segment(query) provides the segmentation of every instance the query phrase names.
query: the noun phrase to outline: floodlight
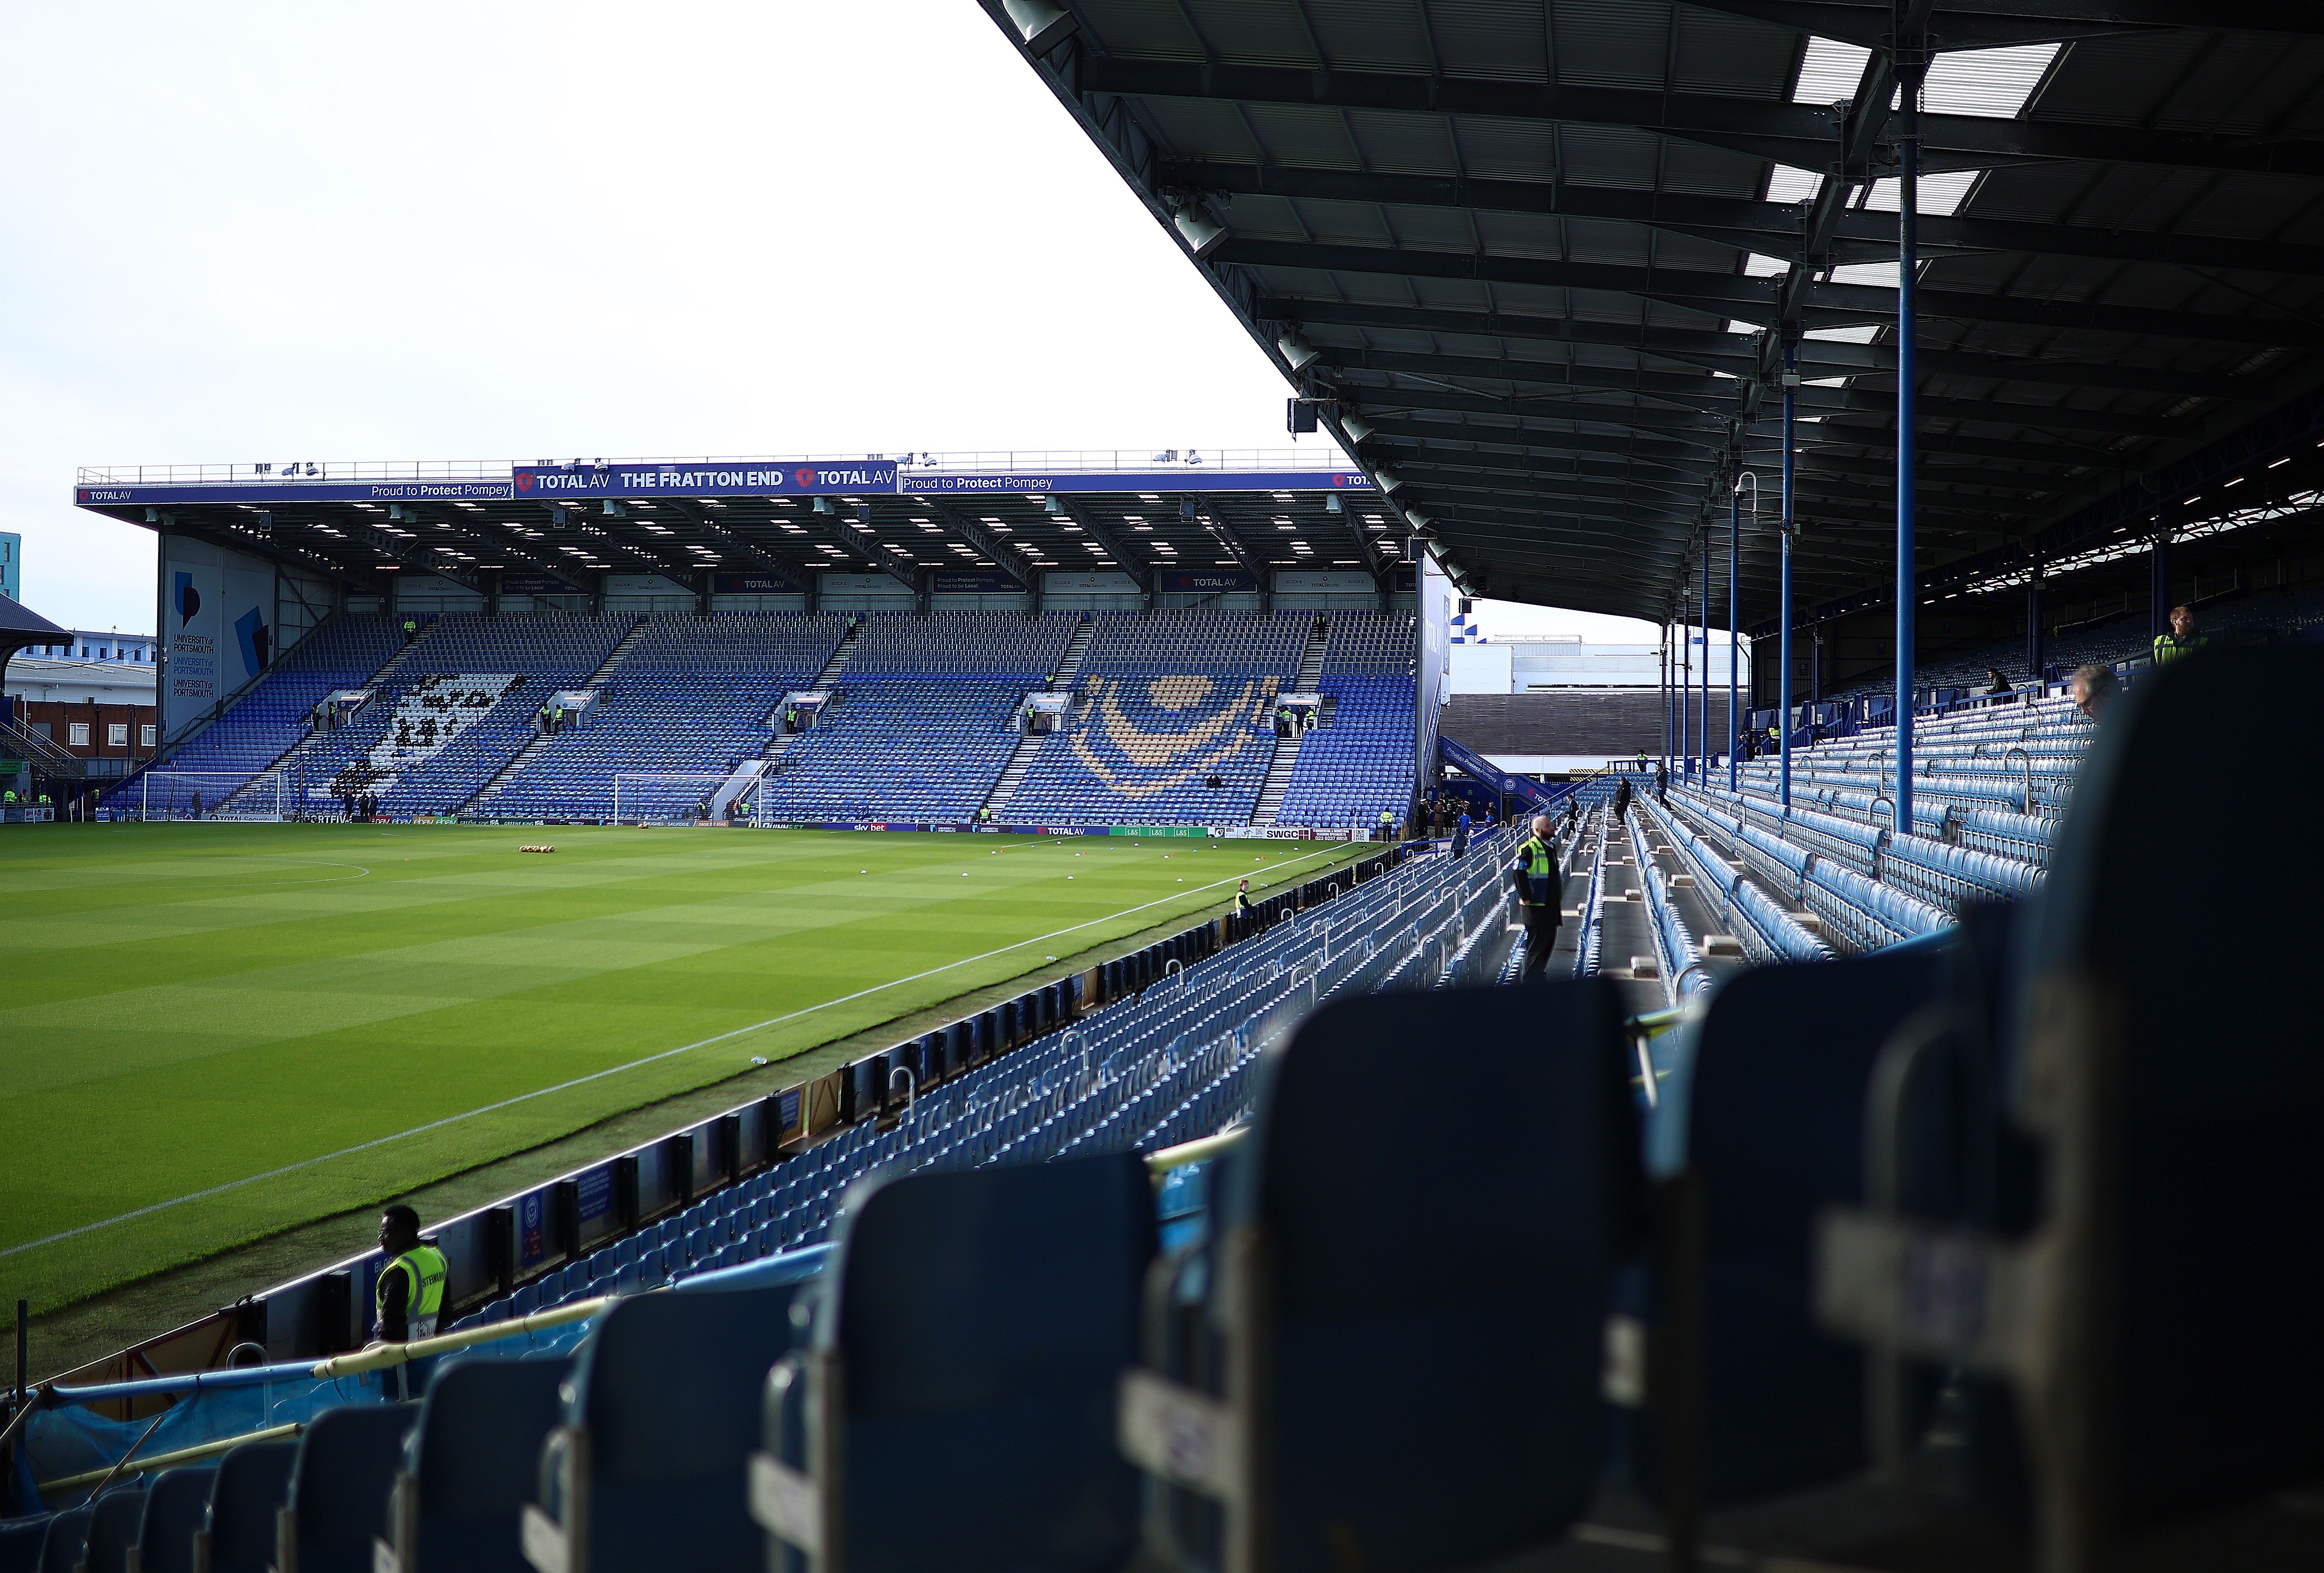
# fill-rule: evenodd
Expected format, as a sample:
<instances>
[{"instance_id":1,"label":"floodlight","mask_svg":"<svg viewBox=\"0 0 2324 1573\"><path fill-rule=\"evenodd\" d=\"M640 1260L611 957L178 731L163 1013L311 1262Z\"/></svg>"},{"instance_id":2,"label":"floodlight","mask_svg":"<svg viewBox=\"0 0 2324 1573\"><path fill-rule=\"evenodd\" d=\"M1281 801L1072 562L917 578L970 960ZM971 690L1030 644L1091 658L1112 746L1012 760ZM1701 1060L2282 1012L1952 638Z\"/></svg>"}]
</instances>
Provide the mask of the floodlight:
<instances>
[{"instance_id":1,"label":"floodlight","mask_svg":"<svg viewBox=\"0 0 2324 1573\"><path fill-rule=\"evenodd\" d=\"M1374 429L1370 424L1356 416L1342 417L1342 427L1351 444L1360 444L1373 435Z\"/></svg>"},{"instance_id":2,"label":"floodlight","mask_svg":"<svg viewBox=\"0 0 2324 1573\"><path fill-rule=\"evenodd\" d=\"M1053 0L1004 0L1003 7L1028 51L1036 55L1045 54L1077 31L1078 21Z\"/></svg>"},{"instance_id":3,"label":"floodlight","mask_svg":"<svg viewBox=\"0 0 2324 1573\"><path fill-rule=\"evenodd\" d=\"M1321 352L1295 329L1279 337L1276 345L1294 372L1300 370L1316 359Z\"/></svg>"},{"instance_id":4,"label":"floodlight","mask_svg":"<svg viewBox=\"0 0 2324 1573\"><path fill-rule=\"evenodd\" d=\"M1336 493L1327 493L1324 501L1325 511L1330 514L1340 515L1344 511L1340 496Z\"/></svg>"},{"instance_id":5,"label":"floodlight","mask_svg":"<svg viewBox=\"0 0 2324 1573\"><path fill-rule=\"evenodd\" d=\"M1374 477L1383 492L1393 492L1404 484L1404 478L1397 473L1385 466L1379 466L1373 471Z\"/></svg>"},{"instance_id":6,"label":"floodlight","mask_svg":"<svg viewBox=\"0 0 2324 1573\"><path fill-rule=\"evenodd\" d=\"M1188 248L1198 258L1205 257L1229 237L1229 231L1212 218L1200 204L1191 202L1179 206L1174 216L1174 226Z\"/></svg>"}]
</instances>

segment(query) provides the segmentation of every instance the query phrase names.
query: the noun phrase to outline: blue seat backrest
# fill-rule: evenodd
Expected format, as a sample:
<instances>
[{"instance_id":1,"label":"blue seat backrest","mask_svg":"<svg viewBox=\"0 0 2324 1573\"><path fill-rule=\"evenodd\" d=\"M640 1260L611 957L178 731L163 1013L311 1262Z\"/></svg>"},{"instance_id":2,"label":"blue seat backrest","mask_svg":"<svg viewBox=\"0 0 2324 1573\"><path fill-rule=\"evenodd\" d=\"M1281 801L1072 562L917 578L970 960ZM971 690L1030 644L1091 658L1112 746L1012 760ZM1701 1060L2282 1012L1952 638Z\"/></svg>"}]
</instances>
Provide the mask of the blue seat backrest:
<instances>
[{"instance_id":1,"label":"blue seat backrest","mask_svg":"<svg viewBox=\"0 0 2324 1573\"><path fill-rule=\"evenodd\" d=\"M128 1551L135 1545L146 1500L142 1480L112 1488L93 1504L84 1562L92 1573L124 1573Z\"/></svg>"},{"instance_id":2,"label":"blue seat backrest","mask_svg":"<svg viewBox=\"0 0 2324 1573\"><path fill-rule=\"evenodd\" d=\"M1227 1166L1220 1210L1222 1237L1258 1225L1272 1252L1276 1341L1261 1357L1274 1366L1273 1565L1284 1573L1329 1573L1355 1565L1373 1573L1455 1566L1554 1541L1588 1503L1603 1447L1600 1388L1608 1281L1631 1244L1643 1182L1618 998L1611 983L1595 979L1542 987L1383 996L1337 1003L1312 1015L1263 1067L1256 1129ZM1416 1149L1412 1098L1453 1084L1489 1090Z\"/></svg>"},{"instance_id":3,"label":"blue seat backrest","mask_svg":"<svg viewBox=\"0 0 2324 1573\"><path fill-rule=\"evenodd\" d=\"M92 1510L83 1507L55 1513L48 1522L37 1566L41 1573L72 1573L86 1553Z\"/></svg>"},{"instance_id":4,"label":"blue seat backrest","mask_svg":"<svg viewBox=\"0 0 2324 1573\"><path fill-rule=\"evenodd\" d=\"M2099 1041L2120 1044L2119 1269L2111 1295L2118 1382L2104 1424L2116 1457L2118 1502L2133 1522L2241 1499L2324 1469L2324 1434L2311 1421L2324 1403L2324 1343L2314 1333L2324 1287L2324 1067L2304 970L2324 941L2324 837L2304 790L2324 772L2324 732L2315 725L2314 697L2324 679L2324 649L2304 647L2203 650L2143 681L2100 722L2058 841L2023 981L2030 1033L2082 982ZM2257 776L2285 794L2283 813L2255 823L2238 817Z\"/></svg>"},{"instance_id":5,"label":"blue seat backrest","mask_svg":"<svg viewBox=\"0 0 2324 1573\"><path fill-rule=\"evenodd\" d=\"M276 1513L286 1499L290 1472L298 1453L297 1441L247 1442L224 1454L213 1484L208 1525L210 1536L209 1573L263 1573L272 1563L277 1545Z\"/></svg>"},{"instance_id":6,"label":"blue seat backrest","mask_svg":"<svg viewBox=\"0 0 2324 1573\"><path fill-rule=\"evenodd\" d=\"M404 1438L417 1417L412 1405L399 1403L350 1405L324 1411L309 1422L300 1439L288 1495L297 1535L298 1564L303 1573L366 1573L371 1565L373 1539L387 1531L386 1501L401 1458Z\"/></svg>"},{"instance_id":7,"label":"blue seat backrest","mask_svg":"<svg viewBox=\"0 0 2324 1573\"><path fill-rule=\"evenodd\" d=\"M1695 1034L1685 1154L1703 1206L1704 1492L1711 1501L1736 1500L1830 1479L1860 1467L1865 1458L1862 1348L1821 1329L1812 1305L1812 1240L1821 1211L1862 1200L1865 1096L1873 1062L1898 1024L1950 987L1951 961L1944 947L1925 946L1832 962L1761 967L1733 975L1714 992Z\"/></svg>"},{"instance_id":8,"label":"blue seat backrest","mask_svg":"<svg viewBox=\"0 0 2324 1573\"><path fill-rule=\"evenodd\" d=\"M763 1536L749 1516L745 1484L748 1458L759 1441L761 1395L767 1372L795 1341L789 1309L799 1284L696 1293L647 1294L618 1301L600 1320L576 1356L567 1416L589 1431L593 1567L757 1565L763 1558Z\"/></svg>"},{"instance_id":9,"label":"blue seat backrest","mask_svg":"<svg viewBox=\"0 0 2324 1573\"><path fill-rule=\"evenodd\" d=\"M449 1566L477 1573L491 1569L524 1573L521 1532L521 1508L531 1499L541 1444L561 1415L560 1386L570 1371L570 1360L559 1358L468 1361L447 1364L432 1380L405 1450L409 1467L419 1478L419 1550L421 1568Z\"/></svg>"},{"instance_id":10,"label":"blue seat backrest","mask_svg":"<svg viewBox=\"0 0 2324 1573\"><path fill-rule=\"evenodd\" d=\"M0 1573L35 1573L39 1567L42 1547L46 1532L47 1520L40 1519L0 1524Z\"/></svg>"},{"instance_id":11,"label":"blue seat backrest","mask_svg":"<svg viewBox=\"0 0 2324 1573\"><path fill-rule=\"evenodd\" d=\"M138 1541L142 1573L190 1573L192 1563L192 1535L204 1525L217 1465L199 1464L170 1469L158 1474L147 1490Z\"/></svg>"},{"instance_id":12,"label":"blue seat backrest","mask_svg":"<svg viewBox=\"0 0 2324 1573\"><path fill-rule=\"evenodd\" d=\"M858 1573L901 1573L937 1566L1028 1572L1116 1568L1130 1554L1137 1531L1138 1477L1113 1443L1120 1375L1138 1358L1139 1289L1157 1246L1152 1190L1140 1157L1125 1154L899 1178L851 1196L835 1293L820 1307L816 1338L844 1361L848 1563ZM896 1513L889 1483L913 1480L914 1512Z\"/></svg>"}]
</instances>

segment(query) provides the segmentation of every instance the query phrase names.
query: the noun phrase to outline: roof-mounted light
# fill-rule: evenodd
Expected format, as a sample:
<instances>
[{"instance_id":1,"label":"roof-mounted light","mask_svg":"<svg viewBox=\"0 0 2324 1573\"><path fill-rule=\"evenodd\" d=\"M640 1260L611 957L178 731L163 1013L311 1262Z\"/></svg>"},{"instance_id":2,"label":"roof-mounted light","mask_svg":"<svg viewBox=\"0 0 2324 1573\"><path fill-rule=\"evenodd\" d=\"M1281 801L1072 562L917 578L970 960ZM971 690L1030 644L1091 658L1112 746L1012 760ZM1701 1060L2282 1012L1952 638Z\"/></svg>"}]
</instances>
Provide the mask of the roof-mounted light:
<instances>
[{"instance_id":1,"label":"roof-mounted light","mask_svg":"<svg viewBox=\"0 0 2324 1573\"><path fill-rule=\"evenodd\" d=\"M1036 55L1045 54L1078 30L1078 21L1062 6L1048 0L1005 0L1003 7L1027 50Z\"/></svg>"}]
</instances>

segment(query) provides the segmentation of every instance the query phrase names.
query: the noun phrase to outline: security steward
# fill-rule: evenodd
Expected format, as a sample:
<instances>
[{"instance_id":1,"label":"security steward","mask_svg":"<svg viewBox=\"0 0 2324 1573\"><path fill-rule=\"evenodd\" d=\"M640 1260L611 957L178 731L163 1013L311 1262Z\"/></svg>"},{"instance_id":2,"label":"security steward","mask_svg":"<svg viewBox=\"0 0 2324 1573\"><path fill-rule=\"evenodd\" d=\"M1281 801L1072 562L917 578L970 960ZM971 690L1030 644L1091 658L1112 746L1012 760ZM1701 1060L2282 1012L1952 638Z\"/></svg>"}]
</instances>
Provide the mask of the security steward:
<instances>
[{"instance_id":1,"label":"security steward","mask_svg":"<svg viewBox=\"0 0 2324 1573\"><path fill-rule=\"evenodd\" d=\"M2154 637L2152 651L2153 663L2157 667L2192 652L2207 644L2207 637L2196 631L2194 616L2190 606L2181 605L2171 608L2169 614L2171 632Z\"/></svg>"},{"instance_id":2,"label":"security steward","mask_svg":"<svg viewBox=\"0 0 2324 1573\"><path fill-rule=\"evenodd\" d=\"M380 1273L375 1290L376 1319L373 1333L375 1341L401 1343L433 1337L445 1292L447 1264L442 1253L420 1239L419 1214L407 1204L393 1204L383 1210L377 1243L389 1258Z\"/></svg>"},{"instance_id":3,"label":"security steward","mask_svg":"<svg viewBox=\"0 0 2324 1573\"><path fill-rule=\"evenodd\" d=\"M1390 810L1385 808L1380 811L1378 839L1385 842L1392 842L1395 839L1396 818Z\"/></svg>"},{"instance_id":4,"label":"security steward","mask_svg":"<svg viewBox=\"0 0 2324 1573\"><path fill-rule=\"evenodd\" d=\"M1508 869L1516 905L1526 931L1526 952L1519 977L1520 984L1544 976L1556 943L1562 918L1562 887L1552 818L1545 814L1533 818L1530 836L1519 845Z\"/></svg>"},{"instance_id":5,"label":"security steward","mask_svg":"<svg viewBox=\"0 0 2324 1573\"><path fill-rule=\"evenodd\" d=\"M420 626L415 618L407 616L401 628L406 643L410 643L416 637Z\"/></svg>"}]
</instances>

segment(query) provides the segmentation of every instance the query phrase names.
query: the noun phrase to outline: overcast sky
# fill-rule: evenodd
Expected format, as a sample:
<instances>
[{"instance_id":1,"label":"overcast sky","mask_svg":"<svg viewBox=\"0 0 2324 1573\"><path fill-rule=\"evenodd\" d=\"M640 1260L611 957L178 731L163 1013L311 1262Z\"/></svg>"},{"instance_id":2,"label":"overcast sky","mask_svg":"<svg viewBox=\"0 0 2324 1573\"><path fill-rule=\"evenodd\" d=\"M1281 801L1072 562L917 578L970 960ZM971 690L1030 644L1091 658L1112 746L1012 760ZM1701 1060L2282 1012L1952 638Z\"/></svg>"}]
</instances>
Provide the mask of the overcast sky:
<instances>
[{"instance_id":1,"label":"overcast sky","mask_svg":"<svg viewBox=\"0 0 2324 1573\"><path fill-rule=\"evenodd\" d=\"M979 449L1286 446L1283 380L1055 100L969 0L891 0L884 5L418 4L371 8L231 0L225 6L100 3L13 8L0 78L0 529L25 536L23 590L32 608L66 625L151 631L152 538L70 507L76 465L271 460L785 455Z\"/></svg>"}]
</instances>

